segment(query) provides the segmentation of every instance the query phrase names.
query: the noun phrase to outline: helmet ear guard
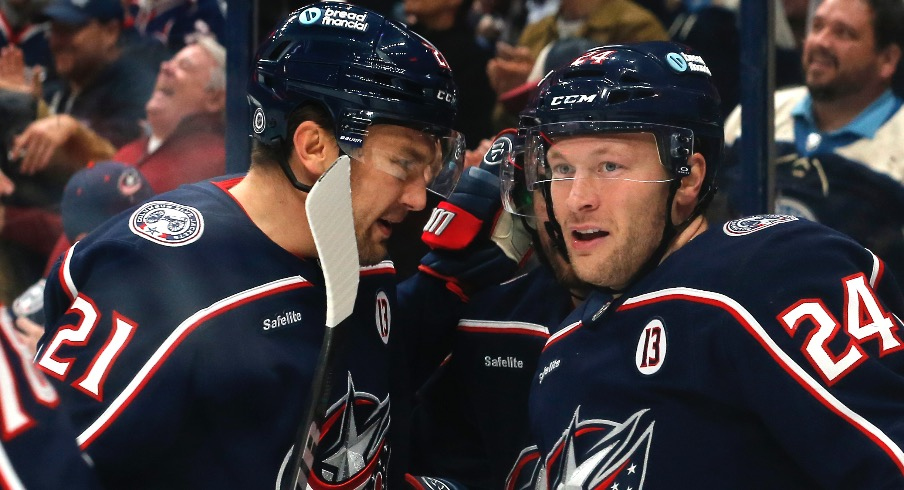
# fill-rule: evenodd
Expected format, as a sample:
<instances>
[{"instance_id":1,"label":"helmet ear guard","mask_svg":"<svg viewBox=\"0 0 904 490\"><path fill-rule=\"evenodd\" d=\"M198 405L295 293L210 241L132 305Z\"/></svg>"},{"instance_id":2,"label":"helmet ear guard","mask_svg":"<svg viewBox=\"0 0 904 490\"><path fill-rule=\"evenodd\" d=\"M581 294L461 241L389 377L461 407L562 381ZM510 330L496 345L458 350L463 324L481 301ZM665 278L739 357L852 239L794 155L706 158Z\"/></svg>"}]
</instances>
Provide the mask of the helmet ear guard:
<instances>
[{"instance_id":1,"label":"helmet ear guard","mask_svg":"<svg viewBox=\"0 0 904 490\"><path fill-rule=\"evenodd\" d=\"M450 193L461 172L464 155L463 135L452 129L456 111L457 91L450 68L441 53L429 42L403 25L372 11L350 4L335 2L319 2L297 10L260 46L248 88L248 100L252 116L252 137L264 146L279 146L291 141L288 117L301 107L313 103L323 108L333 120L333 131L342 151L351 156L363 145L371 126L378 124L392 124L416 129L436 138L441 162L434 173L440 188L429 188L442 195ZM289 176L295 186L297 180Z\"/></svg>"}]
</instances>

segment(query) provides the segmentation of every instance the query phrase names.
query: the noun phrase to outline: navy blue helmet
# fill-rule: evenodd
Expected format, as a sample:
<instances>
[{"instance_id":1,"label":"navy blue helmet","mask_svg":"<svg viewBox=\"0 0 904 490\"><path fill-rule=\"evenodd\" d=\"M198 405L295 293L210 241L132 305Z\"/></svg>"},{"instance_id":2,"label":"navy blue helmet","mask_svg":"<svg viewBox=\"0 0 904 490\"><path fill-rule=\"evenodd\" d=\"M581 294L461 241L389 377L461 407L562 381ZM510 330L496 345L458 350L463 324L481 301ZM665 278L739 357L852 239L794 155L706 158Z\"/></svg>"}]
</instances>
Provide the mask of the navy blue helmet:
<instances>
[{"instance_id":1,"label":"navy blue helmet","mask_svg":"<svg viewBox=\"0 0 904 490\"><path fill-rule=\"evenodd\" d=\"M600 46L587 51L565 66L551 72L540 82L538 94L521 114L519 132L524 139L526 184L529 190L547 178L544 163L545 151L556 138L602 133L646 132L655 135L661 159L675 181L688 174L688 157L695 152L701 153L707 161L707 173L699 198L702 208L715 191L714 180L720 162L723 144L722 120L719 106L720 100L705 61L686 46L672 42L656 41L626 45ZM511 183L516 189L521 183Z\"/></svg>"},{"instance_id":2,"label":"navy blue helmet","mask_svg":"<svg viewBox=\"0 0 904 490\"><path fill-rule=\"evenodd\" d=\"M555 217L550 189L553 181L574 179L574 168L566 149L571 138L610 134L637 133L652 134L658 147L659 159L669 177L664 179L654 174L634 173L635 177L611 177L602 171L596 178L628 180L669 185L665 224L659 246L634 276L638 278L660 261L673 237L703 211L715 193L715 179L720 163L723 146L723 131L719 96L705 61L686 46L672 42L656 41L632 44L603 46L588 50L569 64L552 71L539 83L537 94L520 115L519 136L524 140L523 165L519 166L517 157L504 159L502 173L503 202L509 211L528 216L537 214L532 205L540 195L545 202L546 229L564 256L568 254L561 228ZM672 202L684 176L690 175L689 157L695 153L703 154L706 170L695 208L681 223L673 223L671 215ZM558 162L547 162L547 154Z\"/></svg>"},{"instance_id":3,"label":"navy blue helmet","mask_svg":"<svg viewBox=\"0 0 904 490\"><path fill-rule=\"evenodd\" d=\"M403 25L369 10L346 3L321 2L296 10L259 48L248 91L248 98L252 115L252 136L264 145L278 145L289 139L286 117L300 107L314 102L327 111L335 123L335 135L343 151L350 153L361 147L370 125L384 123L399 125L421 130L435 138L442 153L442 167L435 177L433 190L445 195L457 180L464 152L464 140L452 127L456 112L457 90L448 64L441 53L429 42Z\"/></svg>"}]
</instances>

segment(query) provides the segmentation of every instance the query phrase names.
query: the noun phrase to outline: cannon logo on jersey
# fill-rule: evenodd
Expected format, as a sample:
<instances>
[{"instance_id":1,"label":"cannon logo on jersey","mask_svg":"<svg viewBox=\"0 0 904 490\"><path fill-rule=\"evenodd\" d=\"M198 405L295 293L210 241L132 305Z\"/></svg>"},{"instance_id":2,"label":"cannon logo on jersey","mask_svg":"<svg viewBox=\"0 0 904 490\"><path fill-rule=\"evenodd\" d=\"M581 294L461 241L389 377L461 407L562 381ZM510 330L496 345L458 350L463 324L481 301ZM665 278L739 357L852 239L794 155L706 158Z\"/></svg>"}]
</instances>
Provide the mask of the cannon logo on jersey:
<instances>
[{"instance_id":1,"label":"cannon logo on jersey","mask_svg":"<svg viewBox=\"0 0 904 490\"><path fill-rule=\"evenodd\" d=\"M195 208L168 201L153 201L143 205L132 214L129 223L130 230L136 235L158 244L174 247L187 245L197 240L203 234L204 222L201 213Z\"/></svg>"},{"instance_id":2,"label":"cannon logo on jersey","mask_svg":"<svg viewBox=\"0 0 904 490\"><path fill-rule=\"evenodd\" d=\"M631 489L638 490L643 488L649 450L653 435L654 421L649 420L648 410L642 410L634 414L622 423L599 420L581 421L578 406L568 427L561 438L548 454L546 463L548 488L601 489Z\"/></svg>"},{"instance_id":3,"label":"cannon logo on jersey","mask_svg":"<svg viewBox=\"0 0 904 490\"><path fill-rule=\"evenodd\" d=\"M349 490L354 489L380 490L384 486L389 456L387 434L390 422L388 397L381 401L369 393L355 391L351 375L349 374L346 394L327 411L321 441L309 484L315 489Z\"/></svg>"},{"instance_id":4,"label":"cannon logo on jersey","mask_svg":"<svg viewBox=\"0 0 904 490\"><path fill-rule=\"evenodd\" d=\"M798 217L783 215L758 215L727 222L723 227L724 234L731 236L743 236L780 224L798 220Z\"/></svg>"},{"instance_id":5,"label":"cannon logo on jersey","mask_svg":"<svg viewBox=\"0 0 904 490\"><path fill-rule=\"evenodd\" d=\"M388 297L384 291L379 291L376 296L375 315L375 320L379 335L384 344L388 344L391 327L391 314L390 303Z\"/></svg>"},{"instance_id":6,"label":"cannon logo on jersey","mask_svg":"<svg viewBox=\"0 0 904 490\"><path fill-rule=\"evenodd\" d=\"M638 341L635 358L637 368L643 375L651 375L657 373L664 362L667 350L667 339L664 325L660 319L654 319L645 326Z\"/></svg>"}]
</instances>

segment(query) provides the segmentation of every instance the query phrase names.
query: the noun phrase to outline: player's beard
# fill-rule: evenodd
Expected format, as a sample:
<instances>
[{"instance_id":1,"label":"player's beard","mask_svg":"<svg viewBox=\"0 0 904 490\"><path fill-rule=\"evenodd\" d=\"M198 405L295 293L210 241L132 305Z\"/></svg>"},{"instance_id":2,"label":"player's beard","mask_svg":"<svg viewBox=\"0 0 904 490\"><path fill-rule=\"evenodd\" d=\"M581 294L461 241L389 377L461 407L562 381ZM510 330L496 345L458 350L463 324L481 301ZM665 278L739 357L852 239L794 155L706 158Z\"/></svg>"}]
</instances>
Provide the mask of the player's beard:
<instances>
[{"instance_id":1,"label":"player's beard","mask_svg":"<svg viewBox=\"0 0 904 490\"><path fill-rule=\"evenodd\" d=\"M361 266L366 266L375 265L386 259L388 254L387 241L383 240L382 241L375 239L372 235L372 230L368 229L362 234L356 234L359 257L359 262Z\"/></svg>"},{"instance_id":2,"label":"player's beard","mask_svg":"<svg viewBox=\"0 0 904 490\"><path fill-rule=\"evenodd\" d=\"M664 202L644 207L645 212L632 220L629 228L618 230L616 240L603 254L594 254L590 256L577 257L572 253L572 262L576 275L580 280L597 286L619 290L623 289L636 279L636 275L652 256L662 240L665 225Z\"/></svg>"}]
</instances>

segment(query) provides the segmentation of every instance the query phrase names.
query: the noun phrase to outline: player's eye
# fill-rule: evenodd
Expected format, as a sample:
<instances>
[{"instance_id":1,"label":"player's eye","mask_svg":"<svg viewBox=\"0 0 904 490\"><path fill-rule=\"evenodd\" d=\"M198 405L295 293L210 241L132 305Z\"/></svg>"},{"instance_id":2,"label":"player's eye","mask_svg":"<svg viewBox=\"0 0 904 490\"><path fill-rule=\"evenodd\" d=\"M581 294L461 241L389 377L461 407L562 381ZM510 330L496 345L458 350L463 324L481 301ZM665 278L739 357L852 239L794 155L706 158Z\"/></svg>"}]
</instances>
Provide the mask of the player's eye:
<instances>
[{"instance_id":1,"label":"player's eye","mask_svg":"<svg viewBox=\"0 0 904 490\"><path fill-rule=\"evenodd\" d=\"M575 170L574 166L570 164L566 163L554 163L550 165L552 176L555 179L571 178L574 176Z\"/></svg>"}]
</instances>

